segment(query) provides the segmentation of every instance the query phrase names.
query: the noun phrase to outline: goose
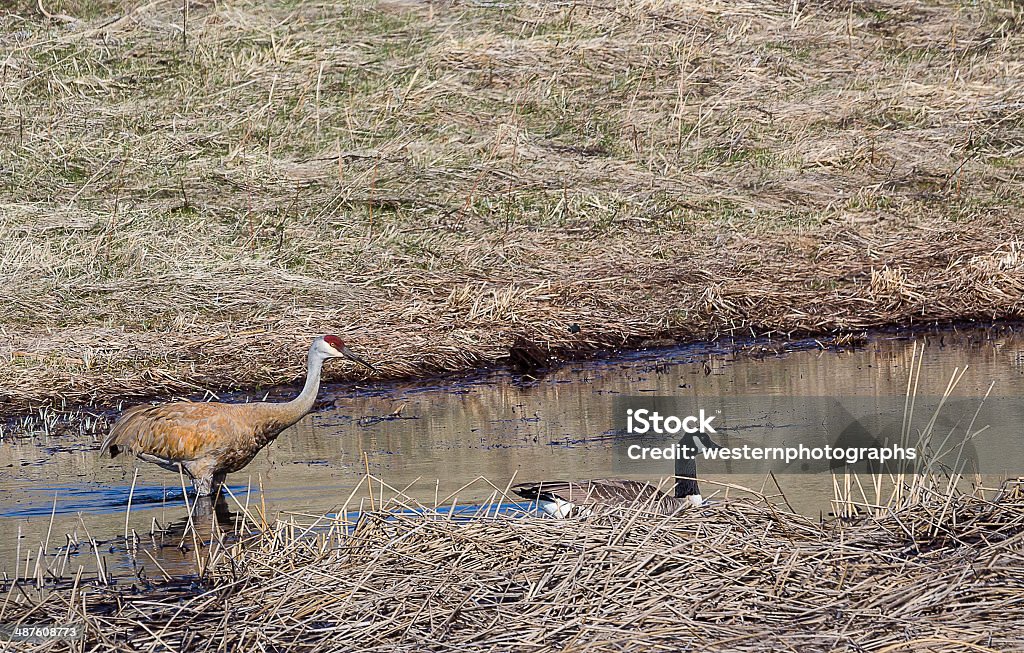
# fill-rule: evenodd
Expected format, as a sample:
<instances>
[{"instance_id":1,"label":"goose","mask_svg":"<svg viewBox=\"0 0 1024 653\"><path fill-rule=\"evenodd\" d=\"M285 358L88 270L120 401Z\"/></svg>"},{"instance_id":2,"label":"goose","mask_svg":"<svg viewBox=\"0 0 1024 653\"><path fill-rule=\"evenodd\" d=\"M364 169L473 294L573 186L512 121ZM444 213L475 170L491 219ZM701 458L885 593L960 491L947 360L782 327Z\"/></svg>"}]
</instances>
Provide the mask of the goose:
<instances>
[{"instance_id":1,"label":"goose","mask_svg":"<svg viewBox=\"0 0 1024 653\"><path fill-rule=\"evenodd\" d=\"M676 479L674 497L666 494L650 483L620 479L605 479L581 481L546 481L520 484L510 488L519 496L530 501L536 501L541 511L555 518L591 515L591 508L637 505L648 507L659 514L673 514L683 509L702 506L704 502L698 485L695 456L676 456L675 475ZM684 435L679 444L691 451L714 450L723 448L705 433Z\"/></svg>"}]
</instances>

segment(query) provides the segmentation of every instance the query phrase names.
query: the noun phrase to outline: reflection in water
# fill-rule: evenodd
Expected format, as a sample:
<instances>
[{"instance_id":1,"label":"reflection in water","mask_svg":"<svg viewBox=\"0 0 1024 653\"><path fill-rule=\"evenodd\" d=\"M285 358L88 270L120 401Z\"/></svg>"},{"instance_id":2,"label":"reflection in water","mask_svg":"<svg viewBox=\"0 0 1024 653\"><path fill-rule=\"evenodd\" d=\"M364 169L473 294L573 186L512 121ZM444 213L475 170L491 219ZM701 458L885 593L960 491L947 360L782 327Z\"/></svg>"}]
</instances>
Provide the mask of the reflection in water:
<instances>
[{"instance_id":1,"label":"reflection in water","mask_svg":"<svg viewBox=\"0 0 1024 653\"><path fill-rule=\"evenodd\" d=\"M915 340L882 334L855 351L820 351L811 340L789 348L773 343L743 343L738 354L730 342L636 353L600 362L574 363L528 384L502 371L452 380L333 388L334 406L309 415L260 454L245 471L228 477L229 486L239 501L265 507L271 520L278 512L324 513L341 510L351 495L355 506L367 494L363 474L369 472L416 498L430 504L482 476L503 487L514 477L517 481L627 477L655 481L672 473L671 464L643 475L620 467L612 408L615 396L646 394L725 398L752 395L901 396L905 391ZM16 554L21 567L37 553L49 530L51 547L65 540L88 543L94 537L109 568L131 570L126 556L118 547L125 528L125 510L136 462L98 458L95 442L40 436L0 442L0 571L13 575ZM971 364L956 393L979 397L995 382L994 395L1020 396L1024 371L1024 339L1008 327L919 335L915 341L928 340L918 393L941 394L955 369ZM163 543L174 541L171 524L183 526L185 515L180 478L153 465L141 464L128 523L144 541L153 530L165 529ZM827 511L833 483L828 475L787 475L779 480L792 507L810 514ZM148 552L170 573L194 573L194 558L177 546L153 546ZM485 499L495 490L479 482L457 492L460 504ZM767 486L764 477L707 475L709 480L744 485L757 490ZM80 564L90 565L94 553L79 548ZM705 495L714 494L715 485L707 485Z\"/></svg>"}]
</instances>

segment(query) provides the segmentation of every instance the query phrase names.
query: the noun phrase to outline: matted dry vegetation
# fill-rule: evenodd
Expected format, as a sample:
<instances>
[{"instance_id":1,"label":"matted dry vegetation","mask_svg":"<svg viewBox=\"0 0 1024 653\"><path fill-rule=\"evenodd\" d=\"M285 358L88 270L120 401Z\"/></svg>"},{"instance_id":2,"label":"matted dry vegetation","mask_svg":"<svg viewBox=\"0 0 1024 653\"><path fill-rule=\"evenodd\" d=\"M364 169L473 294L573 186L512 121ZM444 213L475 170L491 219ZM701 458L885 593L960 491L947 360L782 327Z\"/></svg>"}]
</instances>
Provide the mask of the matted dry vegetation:
<instances>
[{"instance_id":1,"label":"matted dry vegetation","mask_svg":"<svg viewBox=\"0 0 1024 653\"><path fill-rule=\"evenodd\" d=\"M379 512L364 513L353 526L346 518L288 519L258 532L256 541L210 548L205 554L209 586L192 593L138 592L75 578L73 587L39 590L28 582L11 589L0 606L0 621L13 624L85 623L85 642L22 645L26 651L244 650L265 651L685 651L1024 651L1024 556L1024 495L1020 481L1008 482L997 492L961 494L921 476L910 486L913 499L872 507L873 516L822 523L788 512L766 497L728 500L672 518L652 513L641 505L567 521L498 514L485 504L474 519L461 519L417 505L418 514L408 513L411 501L400 495ZM245 513L248 525L260 524L262 515Z\"/></svg>"},{"instance_id":2,"label":"matted dry vegetation","mask_svg":"<svg viewBox=\"0 0 1024 653\"><path fill-rule=\"evenodd\" d=\"M314 333L341 332L392 376L423 375L495 362L519 336L565 352L739 333L819 332L925 320L1020 317L1024 306L1024 257L1020 240L1024 138L1024 10L1019 2L927 3L886 0L839 2L378 2L18 0L0 16L0 405L6 414L54 401L111 401L119 397L280 383L301 375L302 352Z\"/></svg>"}]
</instances>

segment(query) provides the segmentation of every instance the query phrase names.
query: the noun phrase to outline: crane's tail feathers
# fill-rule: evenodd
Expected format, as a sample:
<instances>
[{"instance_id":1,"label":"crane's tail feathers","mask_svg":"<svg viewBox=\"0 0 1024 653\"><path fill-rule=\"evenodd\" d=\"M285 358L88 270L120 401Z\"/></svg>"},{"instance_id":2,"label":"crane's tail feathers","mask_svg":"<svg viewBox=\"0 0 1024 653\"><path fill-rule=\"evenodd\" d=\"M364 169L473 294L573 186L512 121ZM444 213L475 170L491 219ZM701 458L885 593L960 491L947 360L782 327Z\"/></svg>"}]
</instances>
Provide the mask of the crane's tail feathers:
<instances>
[{"instance_id":1,"label":"crane's tail feathers","mask_svg":"<svg viewBox=\"0 0 1024 653\"><path fill-rule=\"evenodd\" d=\"M103 441L100 448L101 455L108 452L111 458L115 458L121 452L124 447L117 442L119 434L111 431Z\"/></svg>"},{"instance_id":2,"label":"crane's tail feathers","mask_svg":"<svg viewBox=\"0 0 1024 653\"><path fill-rule=\"evenodd\" d=\"M108 453L112 459L123 451L127 450L134 441L137 435L140 418L144 418L144 413L153 406L145 404L129 408L123 412L102 443L100 448L101 454Z\"/></svg>"}]
</instances>

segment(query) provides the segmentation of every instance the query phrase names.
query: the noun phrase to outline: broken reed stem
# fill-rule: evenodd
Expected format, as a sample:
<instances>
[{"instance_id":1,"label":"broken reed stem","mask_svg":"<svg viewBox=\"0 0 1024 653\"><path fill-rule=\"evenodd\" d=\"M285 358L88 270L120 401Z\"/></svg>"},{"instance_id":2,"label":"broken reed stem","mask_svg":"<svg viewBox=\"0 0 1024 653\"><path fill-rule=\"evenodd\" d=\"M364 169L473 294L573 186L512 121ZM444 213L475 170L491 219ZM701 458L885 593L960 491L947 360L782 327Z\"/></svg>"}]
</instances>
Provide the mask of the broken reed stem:
<instances>
[{"instance_id":1,"label":"broken reed stem","mask_svg":"<svg viewBox=\"0 0 1024 653\"><path fill-rule=\"evenodd\" d=\"M374 493L371 480L372 478L369 469L367 452L362 452L364 465L366 485L369 496L371 512L375 511Z\"/></svg>"},{"instance_id":2,"label":"broken reed stem","mask_svg":"<svg viewBox=\"0 0 1024 653\"><path fill-rule=\"evenodd\" d=\"M129 522L134 493L139 473L138 467L135 467L131 486L128 499L127 506L125 513L124 532L124 540L127 547L128 541Z\"/></svg>"}]
</instances>

